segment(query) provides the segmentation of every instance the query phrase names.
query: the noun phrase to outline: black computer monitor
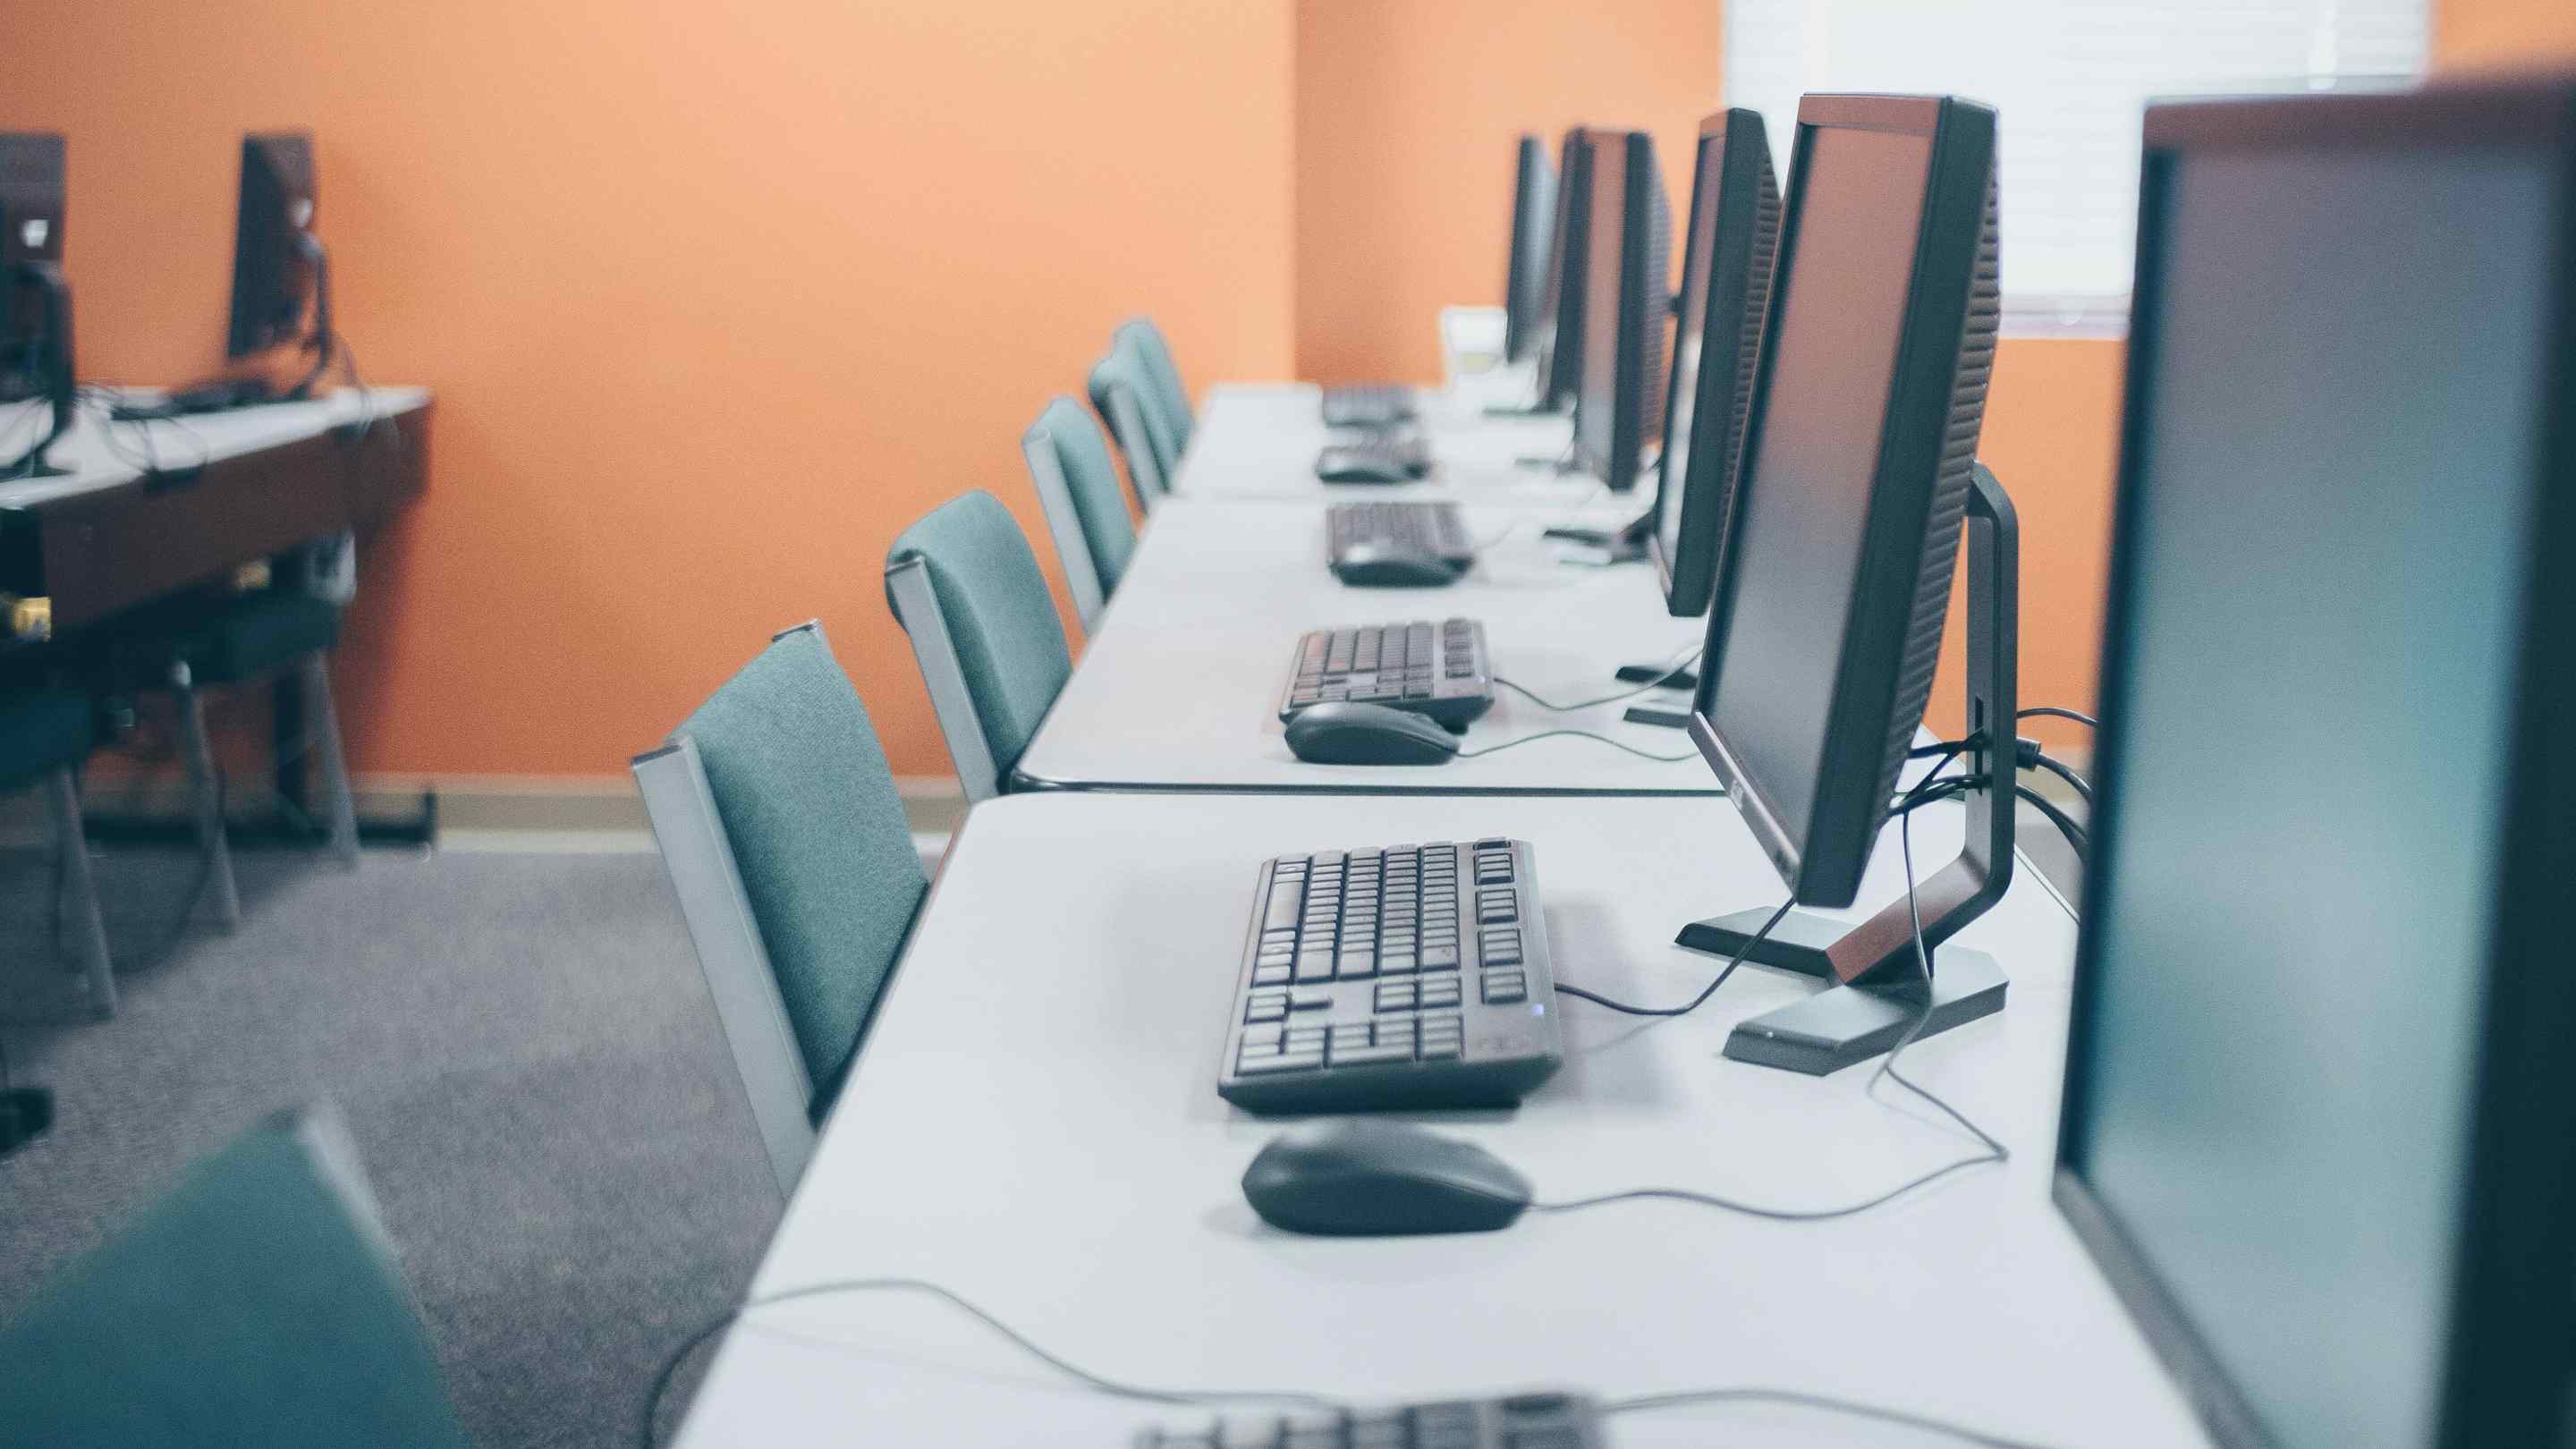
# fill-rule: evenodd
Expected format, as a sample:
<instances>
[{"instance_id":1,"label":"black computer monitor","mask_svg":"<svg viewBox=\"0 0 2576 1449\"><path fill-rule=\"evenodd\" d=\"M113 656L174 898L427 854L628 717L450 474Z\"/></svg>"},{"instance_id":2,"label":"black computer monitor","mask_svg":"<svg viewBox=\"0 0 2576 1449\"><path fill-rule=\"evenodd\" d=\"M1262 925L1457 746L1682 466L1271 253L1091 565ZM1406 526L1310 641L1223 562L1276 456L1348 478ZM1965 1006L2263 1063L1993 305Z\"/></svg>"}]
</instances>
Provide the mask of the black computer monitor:
<instances>
[{"instance_id":1,"label":"black computer monitor","mask_svg":"<svg viewBox=\"0 0 2576 1449\"><path fill-rule=\"evenodd\" d=\"M1762 117L1748 108L1730 108L1704 118L1696 148L1681 292L1678 299L1655 509L1645 520L1645 548L1657 569L1672 617L1696 617L1708 607L1727 529L1781 222L1781 203Z\"/></svg>"},{"instance_id":2,"label":"black computer monitor","mask_svg":"<svg viewBox=\"0 0 2576 1449\"><path fill-rule=\"evenodd\" d=\"M29 439L14 426L0 427L0 478L35 476L55 471L45 463L46 449L70 427L75 391L75 364L70 293L62 271L67 193L66 144L61 134L0 132L0 403L42 402L46 408Z\"/></svg>"},{"instance_id":3,"label":"black computer monitor","mask_svg":"<svg viewBox=\"0 0 2576 1449\"><path fill-rule=\"evenodd\" d=\"M2576 791L2565 762L2576 719L2576 83L2538 83L2167 105L2148 110L2093 815L2055 1196L2225 1449L2457 1449L2575 1444L2576 972L2555 922L2576 871Z\"/></svg>"},{"instance_id":4,"label":"black computer monitor","mask_svg":"<svg viewBox=\"0 0 2576 1449\"><path fill-rule=\"evenodd\" d=\"M1994 112L1971 102L1941 97L1807 96L1800 107L1780 249L1756 371L1733 529L1712 605L1689 731L1799 905L1838 907L1852 903L1928 701L1964 519L1972 520L1969 730L2013 735L2010 506L1974 459L1999 312L1993 218ZM1920 987L1907 899L1847 933L1823 919L1790 914L1765 938L1731 919L1693 925L1682 941L1864 987L1888 985L1889 1000L1845 989L1738 1027L1729 1056L1826 1071L1882 1050L1920 1013L1892 998ZM1940 983L1928 1032L2001 1008L2003 981L1990 966L1940 943L1999 896L2010 877L2011 780L1972 810L1968 849L1925 883L1919 910Z\"/></svg>"},{"instance_id":5,"label":"black computer monitor","mask_svg":"<svg viewBox=\"0 0 2576 1449\"><path fill-rule=\"evenodd\" d=\"M1572 405L1579 391L1583 350L1583 303L1582 281L1588 226L1589 168L1583 129L1569 128L1560 144L1557 185L1550 227L1549 261L1542 292L1537 343L1538 405L1542 410L1558 410Z\"/></svg>"},{"instance_id":6,"label":"black computer monitor","mask_svg":"<svg viewBox=\"0 0 2576 1449\"><path fill-rule=\"evenodd\" d=\"M1661 432L1670 344L1670 210L1649 134L1641 131L1588 130L1587 233L1580 284L1585 322L1575 416L1574 459L1577 468L1601 479L1614 493L1633 490L1640 475L1644 440Z\"/></svg>"},{"instance_id":7,"label":"black computer monitor","mask_svg":"<svg viewBox=\"0 0 2576 1449\"><path fill-rule=\"evenodd\" d=\"M312 371L285 395L305 397L331 360L333 338L327 256L313 229L316 203L311 136L298 132L248 134L242 146L227 356L238 360L293 342L318 353ZM309 300L312 320L305 322Z\"/></svg>"},{"instance_id":8,"label":"black computer monitor","mask_svg":"<svg viewBox=\"0 0 2576 1449\"><path fill-rule=\"evenodd\" d=\"M1518 139L1505 296L1506 360L1515 364L1532 359L1536 353L1552 242L1550 232L1556 205L1557 175L1538 136L1524 135Z\"/></svg>"}]
</instances>

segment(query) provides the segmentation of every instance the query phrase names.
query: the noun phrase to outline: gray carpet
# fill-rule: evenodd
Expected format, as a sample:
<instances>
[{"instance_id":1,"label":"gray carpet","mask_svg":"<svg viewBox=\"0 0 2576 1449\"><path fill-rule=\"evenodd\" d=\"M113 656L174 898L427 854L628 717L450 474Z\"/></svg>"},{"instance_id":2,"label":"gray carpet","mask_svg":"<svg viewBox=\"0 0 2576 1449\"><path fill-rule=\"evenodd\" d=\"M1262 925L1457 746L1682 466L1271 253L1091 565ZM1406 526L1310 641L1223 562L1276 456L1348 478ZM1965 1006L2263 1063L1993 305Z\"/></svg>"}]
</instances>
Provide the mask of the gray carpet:
<instances>
[{"instance_id":1,"label":"gray carpet","mask_svg":"<svg viewBox=\"0 0 2576 1449\"><path fill-rule=\"evenodd\" d=\"M184 1167L277 1106L329 1101L348 1121L476 1442L488 1448L630 1444L641 1397L668 1347L743 1291L780 1205L658 860L654 856L370 854L354 876L289 853L239 856L246 920L237 937L177 919L196 865L186 853L117 848L98 857L124 1005L114 1021L92 1022L45 946L47 865L35 851L0 852L0 1032L17 1078L54 1087L60 1116L50 1135L0 1164L0 1321L68 1259L100 1241Z\"/></svg>"}]
</instances>

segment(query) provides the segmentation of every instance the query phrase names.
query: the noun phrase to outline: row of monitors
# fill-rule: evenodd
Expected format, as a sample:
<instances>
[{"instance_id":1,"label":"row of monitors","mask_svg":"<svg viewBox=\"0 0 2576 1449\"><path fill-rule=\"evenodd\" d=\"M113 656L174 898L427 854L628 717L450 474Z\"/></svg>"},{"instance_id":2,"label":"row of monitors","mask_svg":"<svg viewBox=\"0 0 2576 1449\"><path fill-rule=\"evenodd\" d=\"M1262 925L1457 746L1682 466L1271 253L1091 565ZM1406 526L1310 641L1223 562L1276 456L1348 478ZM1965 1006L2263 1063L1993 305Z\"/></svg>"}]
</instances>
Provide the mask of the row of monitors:
<instances>
[{"instance_id":1,"label":"row of monitors","mask_svg":"<svg viewBox=\"0 0 2576 1449\"><path fill-rule=\"evenodd\" d=\"M2158 105L2148 110L2091 835L2055 1196L2221 1443L2236 1446L2576 1445L2576 965L2541 925L2576 866L2576 290L2576 79ZM1802 904L1849 904L1929 693L1999 304L1991 111L1955 99L1809 96L1801 105L1784 202L1776 205L1758 116L1713 115L1699 138L1655 533L1674 612L1710 611L1692 731ZM1574 131L1562 151L1548 259L1514 340L1552 372L1576 333L1578 421L1647 373L1660 272L1636 231L1657 224L1650 148L1639 134Z\"/></svg>"},{"instance_id":2,"label":"row of monitors","mask_svg":"<svg viewBox=\"0 0 2576 1449\"><path fill-rule=\"evenodd\" d=\"M51 133L0 133L0 402L53 397L65 409L76 378L69 295L62 268L66 236L68 178L66 138ZM303 337L308 297L316 309L312 329L327 347L327 300L321 248L314 235L315 193L311 138L299 132L247 135L242 142L227 344L228 358L246 358Z\"/></svg>"}]
</instances>

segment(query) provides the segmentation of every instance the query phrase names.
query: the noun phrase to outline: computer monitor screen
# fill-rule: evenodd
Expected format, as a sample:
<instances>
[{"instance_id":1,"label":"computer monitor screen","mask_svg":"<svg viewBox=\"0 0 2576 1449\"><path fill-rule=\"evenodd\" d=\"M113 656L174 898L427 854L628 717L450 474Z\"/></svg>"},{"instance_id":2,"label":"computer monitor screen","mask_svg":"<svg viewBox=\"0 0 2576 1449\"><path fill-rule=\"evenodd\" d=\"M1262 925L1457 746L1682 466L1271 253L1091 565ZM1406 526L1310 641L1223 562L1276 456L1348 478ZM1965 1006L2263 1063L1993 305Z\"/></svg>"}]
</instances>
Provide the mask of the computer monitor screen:
<instances>
[{"instance_id":1,"label":"computer monitor screen","mask_svg":"<svg viewBox=\"0 0 2576 1449\"><path fill-rule=\"evenodd\" d=\"M2570 90L2544 105L2507 105L2442 94L2159 106L2149 115L2099 762L2059 1195L2204 1406L2223 1444L2301 1449L2566 1442L2569 1259L2561 1210L2548 1253L2473 1224L2478 1133L2482 1041L2505 992L2531 989L2496 952L2514 893L2506 823L2518 799L2554 816L2563 857L2568 790L2514 779L2518 712L2533 695L2533 570L2576 568L2567 534L2540 535L2553 489L2567 519L2571 355ZM2566 1175L2569 1081L2508 1090L2512 1113L2546 1106L2556 1123L2490 1124L2509 1159ZM2479 1324L2462 1264L2470 1243L2496 1248L2540 1308ZM2555 983L2569 970L2562 944L2523 964Z\"/></svg>"},{"instance_id":2,"label":"computer monitor screen","mask_svg":"<svg viewBox=\"0 0 2576 1449\"><path fill-rule=\"evenodd\" d=\"M1643 132L1588 131L1588 226L1581 279L1585 323L1575 425L1575 461L1614 491L1627 492L1638 480L1645 440L1660 431L1670 344L1670 212L1650 136Z\"/></svg>"},{"instance_id":3,"label":"computer monitor screen","mask_svg":"<svg viewBox=\"0 0 2576 1449\"><path fill-rule=\"evenodd\" d=\"M1588 149L1581 127L1567 131L1560 146L1558 181L1550 227L1550 258L1544 281L1537 348L1540 405L1552 408L1570 404L1577 394L1581 371L1583 325L1582 282L1588 225L1589 174Z\"/></svg>"},{"instance_id":4,"label":"computer monitor screen","mask_svg":"<svg viewBox=\"0 0 2576 1449\"><path fill-rule=\"evenodd\" d=\"M1528 360L1536 353L1552 241L1550 231L1556 204L1556 172L1537 136L1520 136L1516 149L1515 178L1505 296L1506 360L1516 363Z\"/></svg>"},{"instance_id":5,"label":"computer monitor screen","mask_svg":"<svg viewBox=\"0 0 2576 1449\"><path fill-rule=\"evenodd\" d=\"M1991 199L1993 112L1952 98L1810 96L1801 103L1785 222L1738 487L1743 491L1711 615L1691 734L1802 905L1849 905L1928 697L1972 473L1996 317Z\"/></svg>"},{"instance_id":6,"label":"computer monitor screen","mask_svg":"<svg viewBox=\"0 0 2576 1449\"><path fill-rule=\"evenodd\" d=\"M1693 617L1707 608L1728 522L1782 212L1762 118L1753 110L1737 108L1706 117L1696 148L1682 284L1677 306L1656 507L1648 541L1672 617Z\"/></svg>"},{"instance_id":7,"label":"computer monitor screen","mask_svg":"<svg viewBox=\"0 0 2576 1449\"><path fill-rule=\"evenodd\" d=\"M0 133L0 403L46 397L50 391L55 327L45 288L35 280L37 268L58 268L63 254L66 195L66 150L63 136L46 133ZM0 439L0 456L14 451Z\"/></svg>"},{"instance_id":8,"label":"computer monitor screen","mask_svg":"<svg viewBox=\"0 0 2576 1449\"><path fill-rule=\"evenodd\" d=\"M309 241L315 213L314 173L310 137L297 132L245 136L242 150L231 305L227 344L227 354L238 359L302 337L306 301L317 282Z\"/></svg>"}]
</instances>

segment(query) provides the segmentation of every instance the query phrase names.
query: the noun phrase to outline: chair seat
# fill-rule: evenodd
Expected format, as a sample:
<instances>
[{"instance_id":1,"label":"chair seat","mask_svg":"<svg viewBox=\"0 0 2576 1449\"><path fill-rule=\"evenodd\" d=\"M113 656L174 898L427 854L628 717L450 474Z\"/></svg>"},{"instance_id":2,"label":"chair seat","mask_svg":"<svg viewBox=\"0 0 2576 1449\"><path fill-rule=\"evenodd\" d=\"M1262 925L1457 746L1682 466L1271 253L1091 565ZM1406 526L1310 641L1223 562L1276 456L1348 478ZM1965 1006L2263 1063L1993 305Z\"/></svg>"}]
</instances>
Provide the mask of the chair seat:
<instances>
[{"instance_id":1,"label":"chair seat","mask_svg":"<svg viewBox=\"0 0 2576 1449\"><path fill-rule=\"evenodd\" d=\"M0 697L0 788L15 787L86 759L94 743L92 711L87 697L67 691L47 690Z\"/></svg>"},{"instance_id":2,"label":"chair seat","mask_svg":"<svg viewBox=\"0 0 2576 1449\"><path fill-rule=\"evenodd\" d=\"M179 651L199 683L232 683L264 677L309 654L330 649L337 643L342 611L337 604L292 589L276 589L245 595L230 602L181 637Z\"/></svg>"}]
</instances>

